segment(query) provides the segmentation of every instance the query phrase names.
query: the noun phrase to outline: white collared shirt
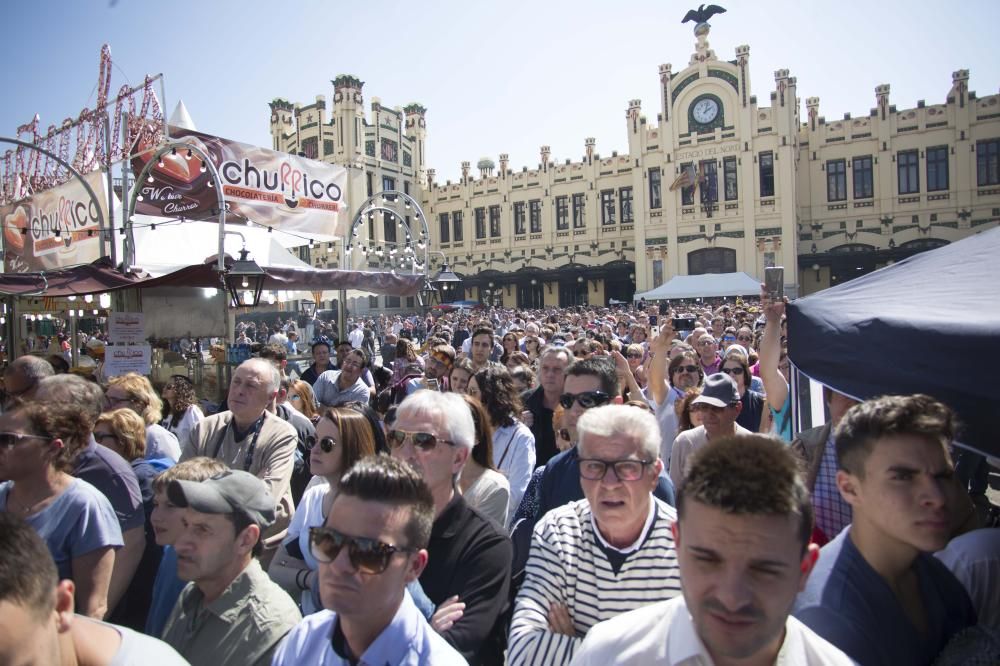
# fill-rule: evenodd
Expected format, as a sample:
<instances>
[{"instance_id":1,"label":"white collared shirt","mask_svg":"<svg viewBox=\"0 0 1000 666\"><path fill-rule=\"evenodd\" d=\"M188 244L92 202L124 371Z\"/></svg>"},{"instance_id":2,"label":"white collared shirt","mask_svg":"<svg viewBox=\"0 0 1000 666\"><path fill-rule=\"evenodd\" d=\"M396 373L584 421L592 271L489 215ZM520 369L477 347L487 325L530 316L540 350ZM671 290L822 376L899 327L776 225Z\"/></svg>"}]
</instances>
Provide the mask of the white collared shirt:
<instances>
[{"instance_id":1,"label":"white collared shirt","mask_svg":"<svg viewBox=\"0 0 1000 666\"><path fill-rule=\"evenodd\" d=\"M646 666L656 665L687 666L712 666L714 662L697 633L683 596L678 596L666 601L656 603L623 614L592 627L571 662L571 666L602 666L632 664ZM786 635L774 664L792 666L850 666L853 661L837 648L819 636L790 615L786 621Z\"/></svg>"}]
</instances>

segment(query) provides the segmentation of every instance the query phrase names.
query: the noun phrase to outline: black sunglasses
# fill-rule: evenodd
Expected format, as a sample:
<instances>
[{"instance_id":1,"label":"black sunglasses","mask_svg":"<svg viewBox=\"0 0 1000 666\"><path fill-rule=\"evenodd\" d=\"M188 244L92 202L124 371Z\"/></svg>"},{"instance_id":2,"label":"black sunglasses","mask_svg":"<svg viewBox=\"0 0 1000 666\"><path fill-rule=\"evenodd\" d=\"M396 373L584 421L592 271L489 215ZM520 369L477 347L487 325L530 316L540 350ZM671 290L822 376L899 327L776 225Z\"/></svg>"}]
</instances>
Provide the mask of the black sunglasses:
<instances>
[{"instance_id":1,"label":"black sunglasses","mask_svg":"<svg viewBox=\"0 0 1000 666\"><path fill-rule=\"evenodd\" d=\"M637 358L641 359L644 355L641 353L629 353L628 355L627 353L627 358Z\"/></svg>"},{"instance_id":2,"label":"black sunglasses","mask_svg":"<svg viewBox=\"0 0 1000 666\"><path fill-rule=\"evenodd\" d=\"M439 439L435 434L426 432L413 432L395 429L388 430L387 437L389 445L393 448L401 448L407 439L410 438L414 446L426 452L433 450L439 442L450 444L454 443L447 440Z\"/></svg>"},{"instance_id":3,"label":"black sunglasses","mask_svg":"<svg viewBox=\"0 0 1000 666\"><path fill-rule=\"evenodd\" d=\"M312 527L310 531L310 551L317 561L323 563L331 563L336 559L343 547L347 546L350 563L358 572L379 575L385 571L393 554L400 552L412 552L414 549L390 545L374 539L347 536L332 528L324 527Z\"/></svg>"},{"instance_id":4,"label":"black sunglasses","mask_svg":"<svg viewBox=\"0 0 1000 666\"><path fill-rule=\"evenodd\" d=\"M720 372L734 376L743 375L745 371L740 367L736 367L734 368L720 368Z\"/></svg>"},{"instance_id":5,"label":"black sunglasses","mask_svg":"<svg viewBox=\"0 0 1000 666\"><path fill-rule=\"evenodd\" d=\"M311 435L307 437L306 445L307 450L311 450L318 444L321 449L324 453L331 453L334 449L337 443L332 437L324 437L318 440L313 436Z\"/></svg>"},{"instance_id":6,"label":"black sunglasses","mask_svg":"<svg viewBox=\"0 0 1000 666\"><path fill-rule=\"evenodd\" d=\"M23 440L30 439L35 439L46 440L51 439L47 436L8 432L0 432L0 449L12 449Z\"/></svg>"},{"instance_id":7,"label":"black sunglasses","mask_svg":"<svg viewBox=\"0 0 1000 666\"><path fill-rule=\"evenodd\" d=\"M577 394L565 393L560 396L559 402L564 409L569 409L573 407L574 402L578 403L582 408L587 409L605 404L610 400L610 396L602 391L588 391Z\"/></svg>"},{"instance_id":8,"label":"black sunglasses","mask_svg":"<svg viewBox=\"0 0 1000 666\"><path fill-rule=\"evenodd\" d=\"M698 371L698 367L694 365L688 365L686 366L677 366L674 371L675 373L680 372L696 373Z\"/></svg>"}]
</instances>

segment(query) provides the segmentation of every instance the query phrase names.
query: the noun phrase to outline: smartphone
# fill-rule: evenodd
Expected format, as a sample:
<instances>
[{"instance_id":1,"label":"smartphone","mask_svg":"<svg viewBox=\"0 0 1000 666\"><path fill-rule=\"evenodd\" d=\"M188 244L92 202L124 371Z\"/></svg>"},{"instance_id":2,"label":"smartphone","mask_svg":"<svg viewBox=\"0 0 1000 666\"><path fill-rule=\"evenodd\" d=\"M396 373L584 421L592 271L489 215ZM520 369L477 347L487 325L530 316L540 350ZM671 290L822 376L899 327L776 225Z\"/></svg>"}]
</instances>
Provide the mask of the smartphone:
<instances>
[{"instance_id":1,"label":"smartphone","mask_svg":"<svg viewBox=\"0 0 1000 666\"><path fill-rule=\"evenodd\" d=\"M648 319L650 327L656 328L658 325L658 315L650 315Z\"/></svg>"},{"instance_id":2,"label":"smartphone","mask_svg":"<svg viewBox=\"0 0 1000 666\"><path fill-rule=\"evenodd\" d=\"M696 319L692 317L674 317L672 320L672 324L675 331L689 331L694 329L695 325Z\"/></svg>"},{"instance_id":3,"label":"smartphone","mask_svg":"<svg viewBox=\"0 0 1000 666\"><path fill-rule=\"evenodd\" d=\"M434 391L439 391L439 386L437 378L429 378L425 380L427 390L428 389Z\"/></svg>"},{"instance_id":4,"label":"smartphone","mask_svg":"<svg viewBox=\"0 0 1000 666\"><path fill-rule=\"evenodd\" d=\"M784 268L779 266L774 267L769 267L765 268L765 290L771 300L778 301L784 298L783 290Z\"/></svg>"}]
</instances>

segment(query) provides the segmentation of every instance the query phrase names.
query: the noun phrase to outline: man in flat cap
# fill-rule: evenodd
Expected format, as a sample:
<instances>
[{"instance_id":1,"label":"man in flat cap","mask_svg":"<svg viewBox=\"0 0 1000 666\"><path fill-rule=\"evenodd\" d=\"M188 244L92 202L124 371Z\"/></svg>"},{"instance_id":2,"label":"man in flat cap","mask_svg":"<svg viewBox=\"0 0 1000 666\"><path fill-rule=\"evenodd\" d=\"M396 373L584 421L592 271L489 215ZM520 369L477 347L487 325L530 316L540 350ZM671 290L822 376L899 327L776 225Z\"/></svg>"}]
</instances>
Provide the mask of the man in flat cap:
<instances>
[{"instance_id":1,"label":"man in flat cap","mask_svg":"<svg viewBox=\"0 0 1000 666\"><path fill-rule=\"evenodd\" d=\"M190 582L181 594L161 637L194 665L209 664L216 666L268 665L280 641L301 618L295 602L264 572L256 558L262 548L261 533L275 520L275 503L262 480L243 470L228 470L201 482L180 480L171 481L167 488L169 503L185 509L181 532L175 544L178 577Z\"/></svg>"}]
</instances>

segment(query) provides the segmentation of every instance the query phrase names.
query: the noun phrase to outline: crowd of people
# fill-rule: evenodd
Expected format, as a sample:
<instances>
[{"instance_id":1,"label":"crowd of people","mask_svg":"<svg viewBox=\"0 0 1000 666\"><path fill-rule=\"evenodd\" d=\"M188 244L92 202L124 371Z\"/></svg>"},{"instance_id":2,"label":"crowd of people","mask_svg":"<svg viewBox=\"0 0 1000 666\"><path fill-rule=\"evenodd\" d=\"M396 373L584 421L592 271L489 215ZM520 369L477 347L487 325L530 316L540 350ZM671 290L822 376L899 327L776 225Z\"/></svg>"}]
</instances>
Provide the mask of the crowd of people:
<instances>
[{"instance_id":1,"label":"crowd of people","mask_svg":"<svg viewBox=\"0 0 1000 666\"><path fill-rule=\"evenodd\" d=\"M95 382L59 371L41 356L20 356L6 367L0 435L0 663L298 664L921 664L1000 660L1000 540L997 529L982 526L984 498L955 476L952 454L959 425L949 407L926 395L886 396L861 402L827 387L828 423L797 434L793 428L784 304L763 296L757 300L646 308L463 312L350 321L343 341L318 328L308 347L313 363L300 370L288 358L305 347L294 331L243 325L235 334L262 343L259 354L234 369L225 402L213 409L198 400L190 379L179 374L159 388L137 373Z\"/></svg>"}]
</instances>

